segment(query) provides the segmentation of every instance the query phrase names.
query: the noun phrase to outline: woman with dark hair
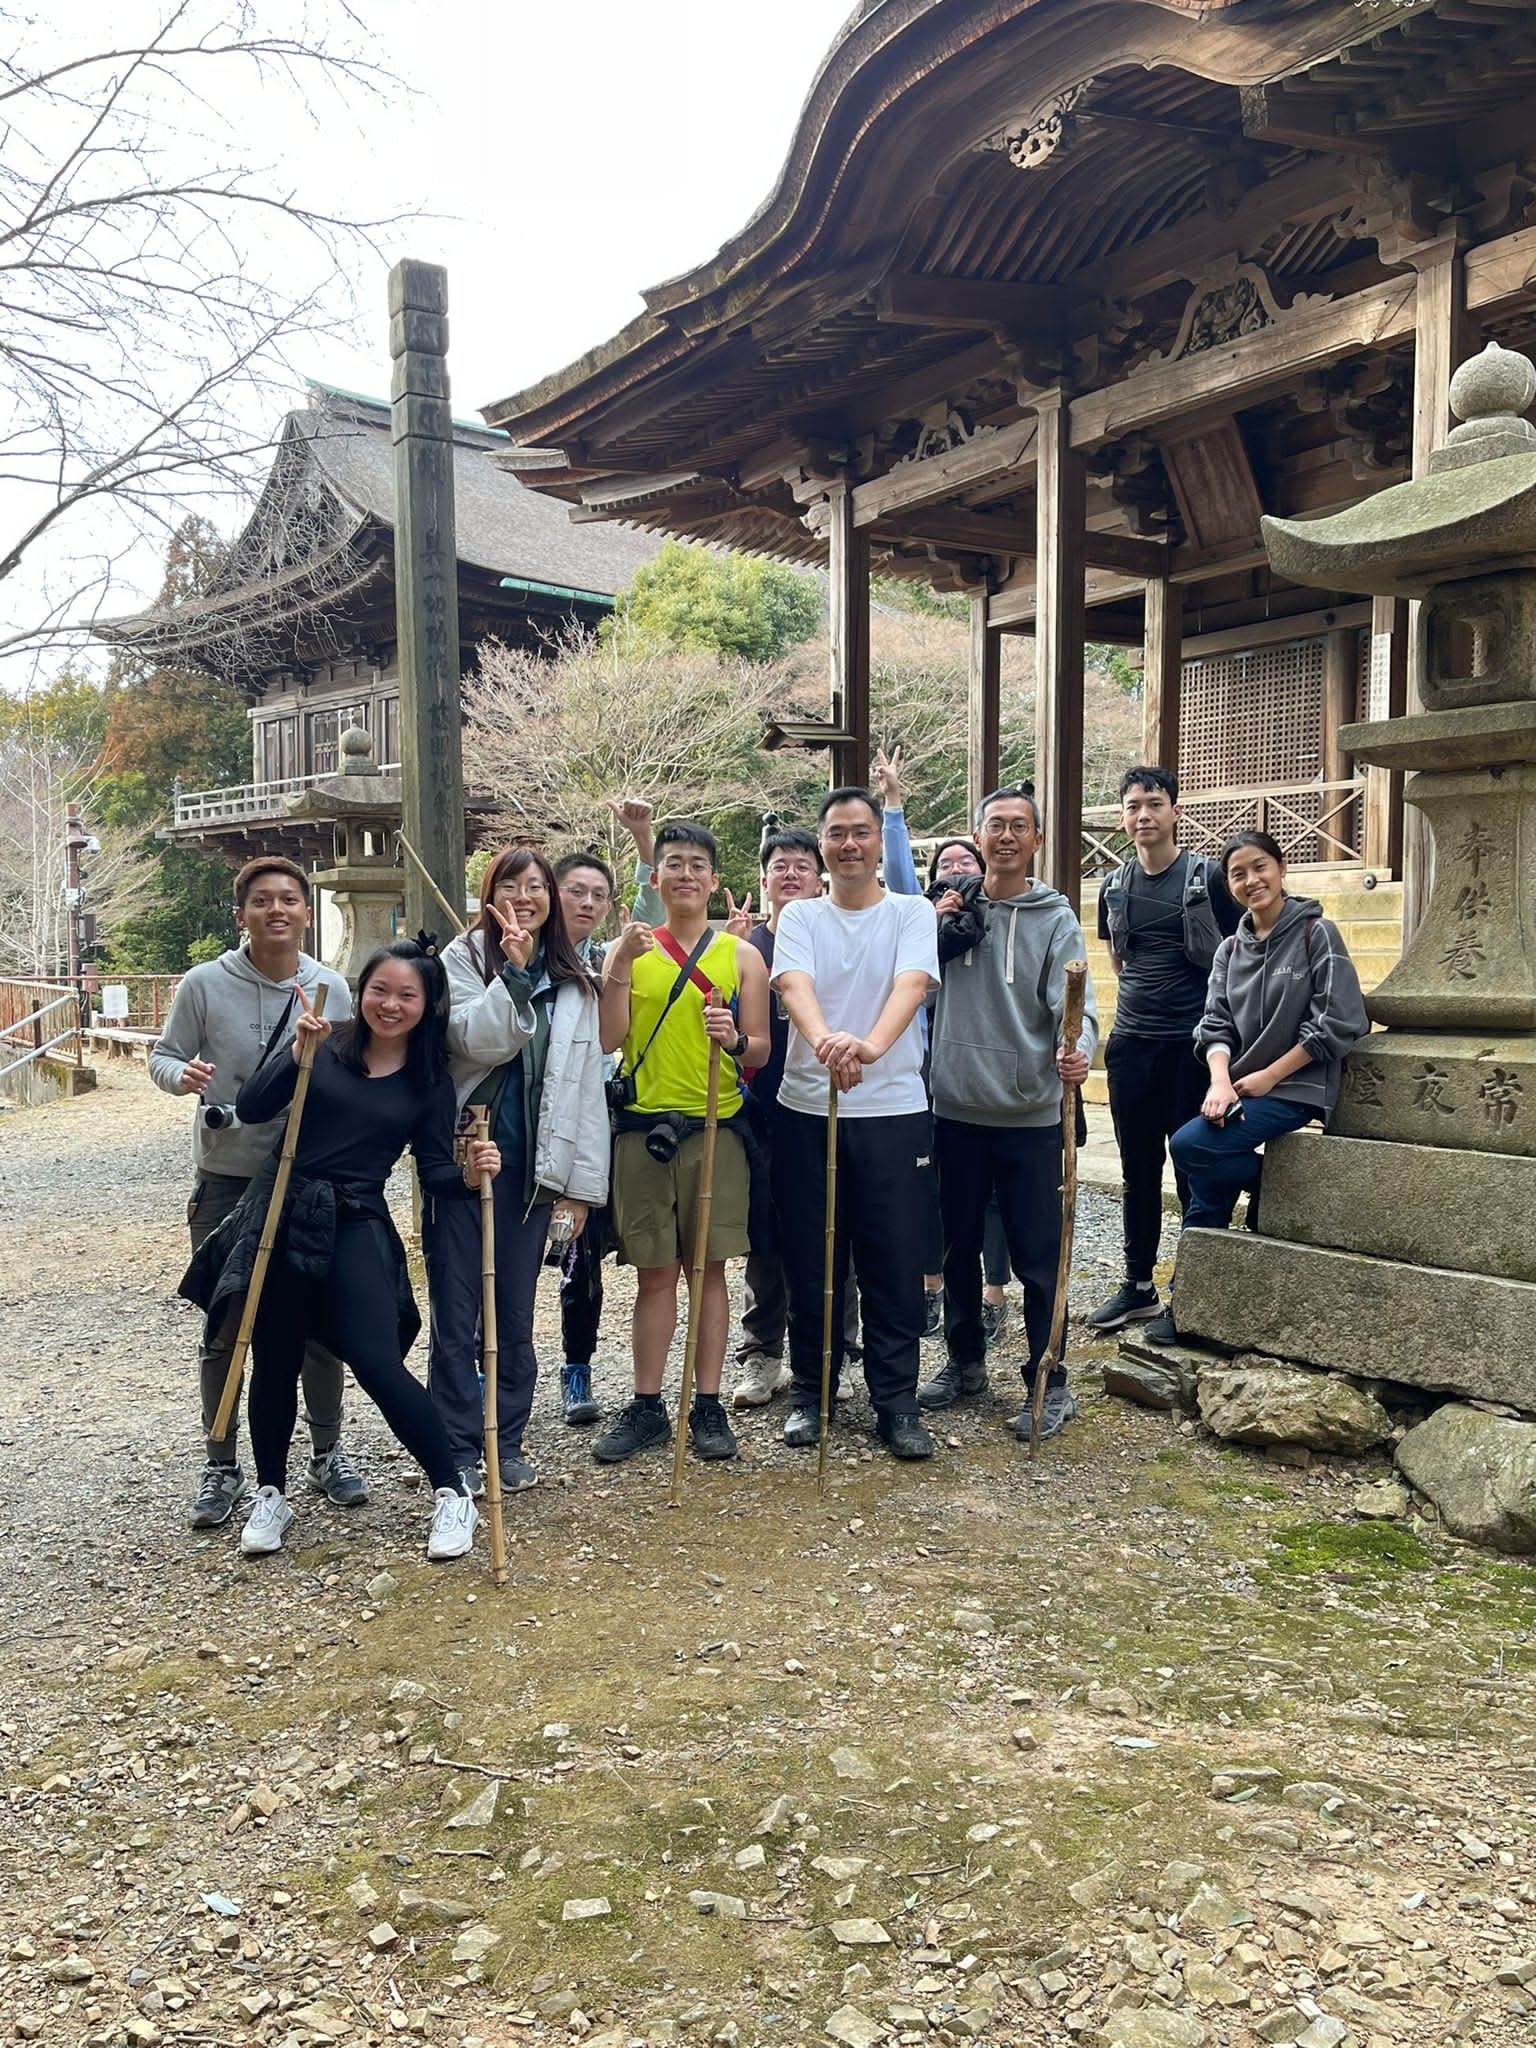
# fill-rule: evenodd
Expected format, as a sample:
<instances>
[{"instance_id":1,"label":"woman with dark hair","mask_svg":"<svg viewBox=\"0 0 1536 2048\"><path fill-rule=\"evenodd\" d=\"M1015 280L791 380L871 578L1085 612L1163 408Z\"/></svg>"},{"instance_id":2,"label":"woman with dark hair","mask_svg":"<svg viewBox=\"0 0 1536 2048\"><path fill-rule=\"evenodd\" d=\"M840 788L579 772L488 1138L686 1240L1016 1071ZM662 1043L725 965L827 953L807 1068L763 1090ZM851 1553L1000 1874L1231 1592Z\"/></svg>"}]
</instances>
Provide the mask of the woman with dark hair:
<instances>
[{"instance_id":1,"label":"woman with dark hair","mask_svg":"<svg viewBox=\"0 0 1536 2048\"><path fill-rule=\"evenodd\" d=\"M263 1062L236 1095L235 1110L242 1123L263 1124L284 1113L292 1099L302 1046L312 1040L316 1049L284 1213L254 1329L248 1411L259 1489L240 1541L246 1556L275 1552L295 1516L286 1498L286 1463L297 1412L297 1389L306 1343L316 1337L343 1359L398 1439L423 1467L436 1497L427 1555L436 1560L467 1553L477 1519L473 1502L461 1489L451 1445L428 1395L403 1362L419 1328L402 1249L385 1201L385 1181L407 1145L415 1157L424 1196L446 1207L451 1199L473 1218L479 1174L497 1175L500 1155L489 1141L469 1149L467 1182L453 1158L454 1095L446 1064L447 986L433 943L424 936L385 947L368 959L358 980L355 1018L334 1031L302 987L292 1052ZM212 1328L247 1284L275 1173L275 1161L197 1253L181 1290L206 1308Z\"/></svg>"},{"instance_id":2,"label":"woman with dark hair","mask_svg":"<svg viewBox=\"0 0 1536 2048\"><path fill-rule=\"evenodd\" d=\"M1332 1114L1346 1057L1370 1027L1356 972L1336 928L1315 900L1285 892L1286 863L1280 845L1265 831L1243 831L1228 840L1220 857L1221 876L1242 914L1237 931L1217 946L1194 1046L1209 1068L1210 1083L1199 1114L1174 1134L1169 1147L1191 1190L1183 1228L1228 1228L1238 1194L1248 1193L1250 1222L1263 1171L1259 1151L1268 1140ZM1153 1342L1177 1342L1177 1326L1171 1309L1144 1325L1144 1334Z\"/></svg>"},{"instance_id":3,"label":"woman with dark hair","mask_svg":"<svg viewBox=\"0 0 1536 2048\"><path fill-rule=\"evenodd\" d=\"M581 1236L589 1211L607 1199L610 1144L595 984L567 931L559 884L546 858L532 847L516 846L497 854L483 876L479 913L470 930L444 950L451 1008L446 1039L462 1131L483 1104L505 1169L495 1184L498 1424L501 1484L508 1491L533 1486L538 1476L523 1447L538 1372L532 1330L536 1286L548 1239L567 1246ZM430 1292L431 1336L428 1384L470 1491L483 1488L480 1366L481 1248L479 1223L451 1200L423 1202L423 1245Z\"/></svg>"}]
</instances>

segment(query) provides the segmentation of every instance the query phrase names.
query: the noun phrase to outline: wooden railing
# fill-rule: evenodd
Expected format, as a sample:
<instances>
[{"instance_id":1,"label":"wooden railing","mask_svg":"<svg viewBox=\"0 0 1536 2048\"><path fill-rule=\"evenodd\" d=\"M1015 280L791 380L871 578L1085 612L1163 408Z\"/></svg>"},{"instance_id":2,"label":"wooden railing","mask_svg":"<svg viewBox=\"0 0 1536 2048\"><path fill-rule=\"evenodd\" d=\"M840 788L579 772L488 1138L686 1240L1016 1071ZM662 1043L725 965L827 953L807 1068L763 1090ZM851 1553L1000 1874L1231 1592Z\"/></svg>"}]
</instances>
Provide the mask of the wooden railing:
<instances>
[{"instance_id":1,"label":"wooden railing","mask_svg":"<svg viewBox=\"0 0 1536 2048\"><path fill-rule=\"evenodd\" d=\"M80 1032L80 995L67 983L28 978L0 978L0 1074L51 1052L80 1066L84 1060Z\"/></svg>"},{"instance_id":2,"label":"wooden railing","mask_svg":"<svg viewBox=\"0 0 1536 2048\"><path fill-rule=\"evenodd\" d=\"M1287 861L1301 865L1363 866L1358 837L1363 778L1340 781L1225 788L1181 797L1180 843L1203 853L1217 853L1231 835L1246 830L1266 831L1279 843ZM1131 844L1120 826L1120 806L1107 805L1084 809L1082 827L1082 873L1101 875L1127 858Z\"/></svg>"},{"instance_id":3,"label":"wooden railing","mask_svg":"<svg viewBox=\"0 0 1536 2048\"><path fill-rule=\"evenodd\" d=\"M280 814L284 798L336 777L336 769L215 789L187 792L176 786L173 792L173 826L180 827L235 822L245 818L269 818ZM398 773L398 764L381 764L381 773Z\"/></svg>"},{"instance_id":4,"label":"wooden railing","mask_svg":"<svg viewBox=\"0 0 1536 2048\"><path fill-rule=\"evenodd\" d=\"M108 1028L159 1032L167 1016L181 979L180 975L125 975L105 971L100 974L100 986L92 990L91 1000L99 1021ZM123 989L127 995L126 1013L108 1015L103 998L107 989Z\"/></svg>"}]
</instances>

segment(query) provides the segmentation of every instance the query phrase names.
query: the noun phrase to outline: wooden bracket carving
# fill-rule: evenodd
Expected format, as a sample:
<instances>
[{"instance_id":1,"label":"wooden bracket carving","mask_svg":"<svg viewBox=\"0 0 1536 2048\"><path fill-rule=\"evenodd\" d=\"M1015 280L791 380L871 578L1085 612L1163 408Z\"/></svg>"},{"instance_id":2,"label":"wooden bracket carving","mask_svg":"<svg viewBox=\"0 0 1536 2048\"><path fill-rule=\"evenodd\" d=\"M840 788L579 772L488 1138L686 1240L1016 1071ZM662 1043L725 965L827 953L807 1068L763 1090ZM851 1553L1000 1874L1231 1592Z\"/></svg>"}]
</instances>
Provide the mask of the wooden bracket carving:
<instances>
[{"instance_id":1,"label":"wooden bracket carving","mask_svg":"<svg viewBox=\"0 0 1536 2048\"><path fill-rule=\"evenodd\" d=\"M1329 303L1330 294L1299 295L1288 308L1281 308L1265 273L1257 264L1229 258L1197 281L1186 304L1176 341L1165 354L1148 357L1149 365L1168 364L1266 329L1284 319L1286 312Z\"/></svg>"},{"instance_id":2,"label":"wooden bracket carving","mask_svg":"<svg viewBox=\"0 0 1536 2048\"><path fill-rule=\"evenodd\" d=\"M1019 126L991 136L983 147L1005 154L1014 168L1030 173L1065 158L1070 149L1076 125L1075 112L1094 81L1091 77L1058 92L1034 109Z\"/></svg>"}]
</instances>

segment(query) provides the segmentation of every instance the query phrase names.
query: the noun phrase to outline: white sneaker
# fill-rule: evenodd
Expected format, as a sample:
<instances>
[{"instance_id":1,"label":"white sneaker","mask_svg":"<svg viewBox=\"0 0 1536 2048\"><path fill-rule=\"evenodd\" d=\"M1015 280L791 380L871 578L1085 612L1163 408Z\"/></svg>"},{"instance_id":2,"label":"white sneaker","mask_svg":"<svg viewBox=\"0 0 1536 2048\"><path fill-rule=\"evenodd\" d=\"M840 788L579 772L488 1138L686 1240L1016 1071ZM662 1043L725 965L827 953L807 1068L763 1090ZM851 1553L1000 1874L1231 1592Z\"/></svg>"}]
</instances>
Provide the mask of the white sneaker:
<instances>
[{"instance_id":1,"label":"white sneaker","mask_svg":"<svg viewBox=\"0 0 1536 2048\"><path fill-rule=\"evenodd\" d=\"M473 1499L467 1494L445 1487L435 1490L433 1519L427 1545L427 1558L432 1561L444 1561L460 1557L470 1552L478 1515Z\"/></svg>"},{"instance_id":2,"label":"white sneaker","mask_svg":"<svg viewBox=\"0 0 1536 2048\"><path fill-rule=\"evenodd\" d=\"M792 1374L788 1365L781 1360L759 1353L745 1361L741 1377L732 1395L732 1406L737 1409L765 1406L777 1395L788 1389L792 1382Z\"/></svg>"},{"instance_id":3,"label":"white sneaker","mask_svg":"<svg viewBox=\"0 0 1536 2048\"><path fill-rule=\"evenodd\" d=\"M251 1556L275 1553L281 1548L284 1536L294 1520L294 1512L283 1495L273 1486L262 1486L255 1494L253 1508L242 1530L240 1544L242 1553Z\"/></svg>"}]
</instances>

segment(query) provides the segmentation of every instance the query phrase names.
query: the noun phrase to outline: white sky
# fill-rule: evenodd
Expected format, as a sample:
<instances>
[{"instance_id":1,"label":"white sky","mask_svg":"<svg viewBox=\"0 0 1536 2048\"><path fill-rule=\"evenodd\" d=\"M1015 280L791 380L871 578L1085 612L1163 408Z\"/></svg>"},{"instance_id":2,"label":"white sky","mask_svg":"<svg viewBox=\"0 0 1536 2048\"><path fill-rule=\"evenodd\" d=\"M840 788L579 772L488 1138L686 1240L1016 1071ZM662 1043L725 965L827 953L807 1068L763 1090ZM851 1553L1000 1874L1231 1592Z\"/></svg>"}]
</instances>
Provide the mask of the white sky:
<instances>
[{"instance_id":1,"label":"white sky","mask_svg":"<svg viewBox=\"0 0 1536 2048\"><path fill-rule=\"evenodd\" d=\"M463 418L541 378L605 340L641 310L640 291L707 260L757 209L772 188L817 66L852 9L852 0L349 0L381 63L415 90L395 108L308 118L276 91L208 101L212 145L180 134L196 161L236 158L312 205L352 220L413 214L353 280L360 314L355 340L315 339L292 352L295 372L380 397L388 397L388 264L404 254L448 268L453 408ZM172 0L70 0L68 15L36 17L45 47L109 50L141 36ZM110 522L88 516L67 525L6 587L7 611L24 617L38 593L74 588L76 566L109 551ZM119 616L152 597L162 575L160 539L119 559L104 613ZM0 665L0 687L18 688L59 666L59 654L32 670L25 656ZM302 2L264 13L256 0L259 28L288 27ZM228 497L202 508L227 532L240 524ZM276 428L284 404L278 395L267 418L241 421L257 437ZM283 245L249 251L257 270Z\"/></svg>"}]
</instances>

